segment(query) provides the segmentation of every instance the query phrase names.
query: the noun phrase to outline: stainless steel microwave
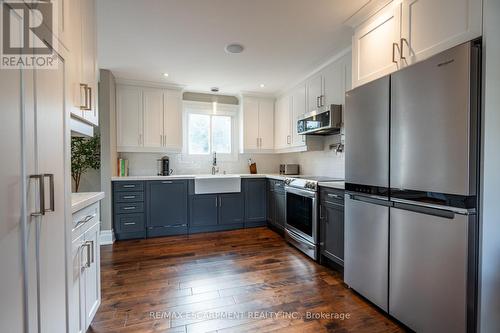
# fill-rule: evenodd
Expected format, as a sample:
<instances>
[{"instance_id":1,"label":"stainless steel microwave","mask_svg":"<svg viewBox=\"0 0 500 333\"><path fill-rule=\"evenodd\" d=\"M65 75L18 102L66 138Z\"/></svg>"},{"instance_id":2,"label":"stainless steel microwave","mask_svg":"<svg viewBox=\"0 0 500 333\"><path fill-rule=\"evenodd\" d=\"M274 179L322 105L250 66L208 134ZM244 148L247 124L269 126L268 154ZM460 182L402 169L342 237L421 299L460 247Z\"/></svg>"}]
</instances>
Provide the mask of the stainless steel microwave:
<instances>
[{"instance_id":1,"label":"stainless steel microwave","mask_svg":"<svg viewBox=\"0 0 500 333\"><path fill-rule=\"evenodd\" d=\"M330 135L339 133L342 126L342 105L332 104L329 110L318 113L316 112L312 112L304 114L302 118L297 121L297 133L303 135Z\"/></svg>"}]
</instances>

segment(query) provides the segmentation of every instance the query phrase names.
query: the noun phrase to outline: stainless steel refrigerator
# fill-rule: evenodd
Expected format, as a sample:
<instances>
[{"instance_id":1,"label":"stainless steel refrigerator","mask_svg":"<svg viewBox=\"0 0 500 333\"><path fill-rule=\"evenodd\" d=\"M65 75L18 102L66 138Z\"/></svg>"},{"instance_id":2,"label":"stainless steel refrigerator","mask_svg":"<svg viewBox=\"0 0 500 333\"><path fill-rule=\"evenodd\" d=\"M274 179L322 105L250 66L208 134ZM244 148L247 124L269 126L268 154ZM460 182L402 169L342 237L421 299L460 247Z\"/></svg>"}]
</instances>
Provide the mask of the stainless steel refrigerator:
<instances>
[{"instance_id":1,"label":"stainless steel refrigerator","mask_svg":"<svg viewBox=\"0 0 500 333\"><path fill-rule=\"evenodd\" d=\"M346 138L346 191L345 264L344 281L352 288L410 328L419 332L463 332L475 330L477 267L477 188L479 152L480 45L477 40L453 48L422 62L348 92L346 96L345 128Z\"/></svg>"}]
</instances>

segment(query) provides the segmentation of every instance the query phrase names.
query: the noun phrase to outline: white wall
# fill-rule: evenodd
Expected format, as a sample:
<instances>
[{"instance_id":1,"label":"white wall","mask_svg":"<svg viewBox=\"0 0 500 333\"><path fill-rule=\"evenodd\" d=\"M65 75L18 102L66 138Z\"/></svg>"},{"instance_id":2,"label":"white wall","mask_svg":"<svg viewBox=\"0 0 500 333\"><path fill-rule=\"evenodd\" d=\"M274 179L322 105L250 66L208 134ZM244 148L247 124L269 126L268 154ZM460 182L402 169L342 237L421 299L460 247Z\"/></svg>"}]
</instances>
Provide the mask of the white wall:
<instances>
[{"instance_id":1,"label":"white wall","mask_svg":"<svg viewBox=\"0 0 500 333\"><path fill-rule=\"evenodd\" d=\"M480 248L481 254L480 261L479 332L500 332L500 153L499 149L500 145L500 0L484 0L483 43L483 73L484 77L483 126L482 196L482 227Z\"/></svg>"}]
</instances>

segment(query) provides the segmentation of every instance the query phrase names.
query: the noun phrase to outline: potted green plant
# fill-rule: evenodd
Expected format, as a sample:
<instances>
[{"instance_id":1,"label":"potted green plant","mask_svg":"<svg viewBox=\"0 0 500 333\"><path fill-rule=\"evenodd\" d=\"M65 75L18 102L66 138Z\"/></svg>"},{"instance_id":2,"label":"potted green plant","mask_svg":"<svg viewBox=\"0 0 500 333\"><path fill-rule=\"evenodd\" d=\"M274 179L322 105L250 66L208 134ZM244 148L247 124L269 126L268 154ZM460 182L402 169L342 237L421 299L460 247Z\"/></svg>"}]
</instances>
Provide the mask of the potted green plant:
<instances>
[{"instance_id":1,"label":"potted green plant","mask_svg":"<svg viewBox=\"0 0 500 333\"><path fill-rule=\"evenodd\" d=\"M75 186L75 192L78 192L80 184L81 177L87 170L92 169L98 170L100 167L100 135L96 135L90 138L78 137L72 137L71 142L71 170L72 176Z\"/></svg>"}]
</instances>

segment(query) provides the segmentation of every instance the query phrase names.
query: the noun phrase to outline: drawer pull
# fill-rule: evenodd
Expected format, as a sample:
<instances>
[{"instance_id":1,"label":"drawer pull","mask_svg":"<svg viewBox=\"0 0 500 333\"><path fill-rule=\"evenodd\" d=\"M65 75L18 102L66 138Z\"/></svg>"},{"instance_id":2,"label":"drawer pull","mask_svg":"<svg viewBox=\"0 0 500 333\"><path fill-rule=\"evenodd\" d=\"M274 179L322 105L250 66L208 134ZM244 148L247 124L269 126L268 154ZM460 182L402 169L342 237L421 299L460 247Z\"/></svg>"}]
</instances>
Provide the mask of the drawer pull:
<instances>
[{"instance_id":1,"label":"drawer pull","mask_svg":"<svg viewBox=\"0 0 500 333\"><path fill-rule=\"evenodd\" d=\"M328 197L339 199L342 199L342 197L336 194L328 194Z\"/></svg>"},{"instance_id":2,"label":"drawer pull","mask_svg":"<svg viewBox=\"0 0 500 333\"><path fill-rule=\"evenodd\" d=\"M128 196L124 196L123 199L133 199L137 197L134 195L130 195Z\"/></svg>"},{"instance_id":3,"label":"drawer pull","mask_svg":"<svg viewBox=\"0 0 500 333\"><path fill-rule=\"evenodd\" d=\"M123 188L135 188L136 185L131 184L129 185L123 185Z\"/></svg>"},{"instance_id":4,"label":"drawer pull","mask_svg":"<svg viewBox=\"0 0 500 333\"><path fill-rule=\"evenodd\" d=\"M92 214L94 215L88 215L83 218L77 222L74 229L76 229L83 225L84 224L88 222L94 218L95 218L97 214Z\"/></svg>"},{"instance_id":5,"label":"drawer pull","mask_svg":"<svg viewBox=\"0 0 500 333\"><path fill-rule=\"evenodd\" d=\"M163 181L160 183L165 184L171 184L174 182L170 181Z\"/></svg>"},{"instance_id":6,"label":"drawer pull","mask_svg":"<svg viewBox=\"0 0 500 333\"><path fill-rule=\"evenodd\" d=\"M133 210L137 208L134 206L130 206L128 207L123 207L123 210Z\"/></svg>"},{"instance_id":7,"label":"drawer pull","mask_svg":"<svg viewBox=\"0 0 500 333\"><path fill-rule=\"evenodd\" d=\"M125 222L124 225L134 225L137 223L133 222Z\"/></svg>"}]
</instances>

